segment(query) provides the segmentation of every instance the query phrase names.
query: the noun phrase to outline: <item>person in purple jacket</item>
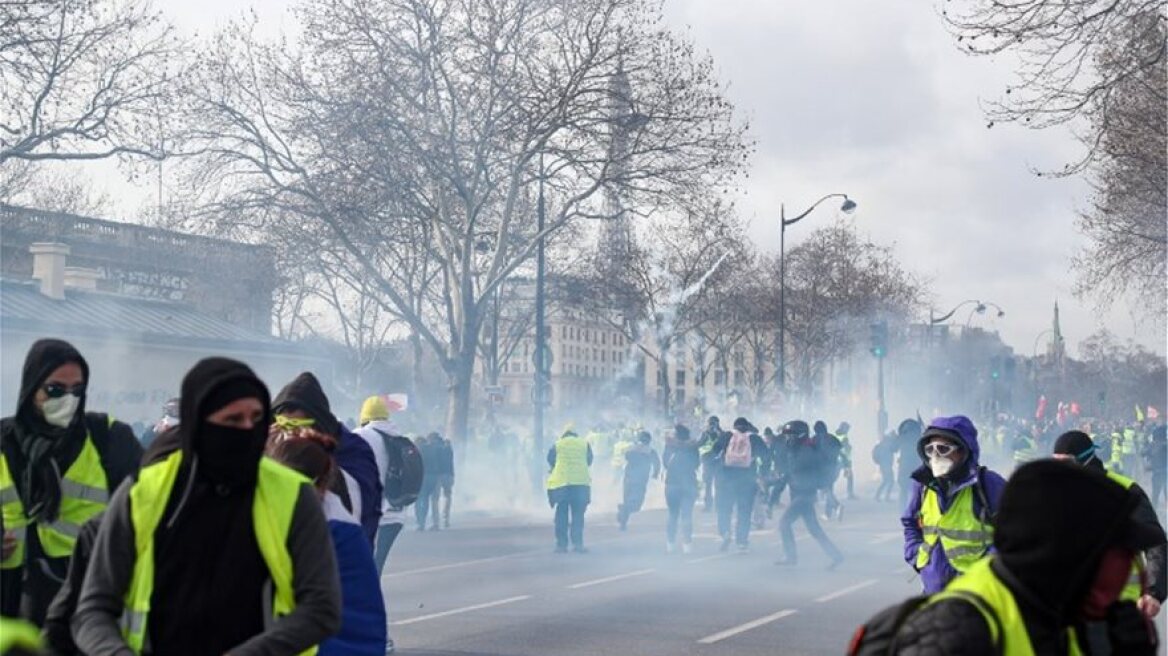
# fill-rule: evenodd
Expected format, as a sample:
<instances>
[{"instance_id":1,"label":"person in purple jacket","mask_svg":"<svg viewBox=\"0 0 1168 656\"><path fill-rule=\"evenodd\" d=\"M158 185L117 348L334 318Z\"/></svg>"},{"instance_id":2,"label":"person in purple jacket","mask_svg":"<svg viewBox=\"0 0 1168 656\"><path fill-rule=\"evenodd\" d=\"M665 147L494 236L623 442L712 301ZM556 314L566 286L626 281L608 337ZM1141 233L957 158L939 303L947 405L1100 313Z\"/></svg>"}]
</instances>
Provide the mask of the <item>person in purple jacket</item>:
<instances>
[{"instance_id":1,"label":"person in purple jacket","mask_svg":"<svg viewBox=\"0 0 1168 656\"><path fill-rule=\"evenodd\" d=\"M980 452L976 428L969 418L959 415L933 419L917 443L917 454L924 463L911 474L912 485L907 504L901 518L904 531L904 558L920 575L925 595L942 591L948 582L992 550L993 522L1005 484L1004 477L979 465Z\"/></svg>"}]
</instances>

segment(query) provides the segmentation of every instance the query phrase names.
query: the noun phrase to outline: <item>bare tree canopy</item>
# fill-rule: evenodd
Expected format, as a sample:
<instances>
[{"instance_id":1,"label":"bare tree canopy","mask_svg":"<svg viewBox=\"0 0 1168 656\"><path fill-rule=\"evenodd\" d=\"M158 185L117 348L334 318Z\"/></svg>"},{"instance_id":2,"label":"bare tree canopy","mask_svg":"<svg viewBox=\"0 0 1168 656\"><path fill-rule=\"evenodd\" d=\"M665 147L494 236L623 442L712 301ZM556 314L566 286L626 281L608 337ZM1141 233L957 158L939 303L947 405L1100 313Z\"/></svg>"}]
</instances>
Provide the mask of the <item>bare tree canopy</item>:
<instances>
[{"instance_id":1,"label":"bare tree canopy","mask_svg":"<svg viewBox=\"0 0 1168 656\"><path fill-rule=\"evenodd\" d=\"M977 56L1010 53L1020 58L1015 81L1000 99L989 104L987 113L992 122L1017 122L1033 128L1044 128L1086 118L1091 119L1089 132L1083 137L1090 149L1081 165L1091 160L1106 125L1093 118L1108 114L1116 103L1122 102L1122 86L1133 77L1151 80L1157 66L1163 63L1165 55L1163 1L1155 0L946 0L942 14L964 50Z\"/></svg>"},{"instance_id":2,"label":"bare tree canopy","mask_svg":"<svg viewBox=\"0 0 1168 656\"><path fill-rule=\"evenodd\" d=\"M279 221L292 220L314 226L302 248L334 259L371 283L380 302L435 352L451 386L448 432L464 436L476 350L493 289L531 258L540 239L583 221L611 215L602 199L615 186L633 207L647 211L674 203L675 197L716 189L739 171L746 155L743 124L735 120L709 61L662 27L659 5L643 0L588 0L583 2L442 0L308 0L297 9L304 28L301 43L259 44L245 23L226 31L200 66L201 103L192 137L205 155L191 171L192 186L205 192L197 201L223 223L241 223L265 237ZM618 72L627 78L633 112L616 112L612 82ZM547 198L547 223L542 235L536 231L535 200L542 182ZM614 155L611 135L618 127L628 135L628 147Z\"/></svg>"},{"instance_id":3,"label":"bare tree canopy","mask_svg":"<svg viewBox=\"0 0 1168 656\"><path fill-rule=\"evenodd\" d=\"M1128 77L1116 85L1116 97L1108 113L1097 118L1103 123L1098 155L1089 175L1094 191L1091 205L1080 215L1079 228L1091 239L1091 246L1076 259L1076 266L1080 274L1079 291L1090 293L1105 304L1130 292L1139 295L1138 313L1162 322L1166 311L1166 293L1164 282L1168 274L1168 134L1168 66L1162 56L1155 65L1141 74ZM1153 21L1159 29L1149 32L1133 24L1130 29L1163 45L1167 36L1164 21ZM1115 46L1102 55L1101 64L1106 71L1115 61L1123 64L1128 55Z\"/></svg>"},{"instance_id":4,"label":"bare tree canopy","mask_svg":"<svg viewBox=\"0 0 1168 656\"><path fill-rule=\"evenodd\" d=\"M1168 15L1161 0L946 0L942 14L964 49L973 54L1011 53L1020 57L1015 83L986 108L991 127L996 122L1016 122L1036 129L1069 124L1086 148L1079 160L1065 165L1058 175L1086 173L1095 190L1091 205L1080 217L1079 227L1092 243L1074 262L1080 275L1078 292L1092 294L1105 306L1128 291L1140 294L1139 312L1162 320L1165 311L1166 231L1168 164L1165 159L1168 91L1165 63L1168 56Z\"/></svg>"},{"instance_id":5,"label":"bare tree canopy","mask_svg":"<svg viewBox=\"0 0 1168 656\"><path fill-rule=\"evenodd\" d=\"M176 97L171 94L181 56L171 29L144 0L17 0L0 3L0 165L10 160L93 160L125 155L161 159L165 151L162 141L163 117Z\"/></svg>"},{"instance_id":6,"label":"bare tree canopy","mask_svg":"<svg viewBox=\"0 0 1168 656\"><path fill-rule=\"evenodd\" d=\"M833 360L851 354L874 317L910 317L921 304L924 289L920 281L902 267L892 248L867 241L851 225L842 222L817 230L787 254L787 327L790 343L788 356L793 364L793 376L796 386L805 394L811 394L826 365ZM774 287L777 291L777 263L764 263L764 271L775 275Z\"/></svg>"}]
</instances>

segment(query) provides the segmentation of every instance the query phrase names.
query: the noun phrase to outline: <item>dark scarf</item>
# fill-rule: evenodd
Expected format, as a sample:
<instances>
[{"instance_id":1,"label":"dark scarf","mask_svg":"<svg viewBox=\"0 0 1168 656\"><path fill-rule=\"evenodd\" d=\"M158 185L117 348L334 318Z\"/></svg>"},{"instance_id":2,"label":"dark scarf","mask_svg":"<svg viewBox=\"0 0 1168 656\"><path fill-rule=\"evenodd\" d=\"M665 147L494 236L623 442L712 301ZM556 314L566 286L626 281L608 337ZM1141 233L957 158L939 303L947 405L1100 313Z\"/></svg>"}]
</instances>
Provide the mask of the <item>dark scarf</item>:
<instances>
[{"instance_id":1,"label":"dark scarf","mask_svg":"<svg viewBox=\"0 0 1168 656\"><path fill-rule=\"evenodd\" d=\"M13 472L15 485L30 519L37 522L53 521L57 518L61 501L61 478L83 448L86 431L85 420L85 397L82 397L71 424L64 428L53 426L47 423L35 406L35 394L56 368L71 362L80 365L85 382L90 378L87 362L74 347L66 342L54 339L43 339L34 343L27 354L23 369L18 409L15 417L6 420L3 432L6 443L11 437L12 445L6 444L4 450Z\"/></svg>"}]
</instances>

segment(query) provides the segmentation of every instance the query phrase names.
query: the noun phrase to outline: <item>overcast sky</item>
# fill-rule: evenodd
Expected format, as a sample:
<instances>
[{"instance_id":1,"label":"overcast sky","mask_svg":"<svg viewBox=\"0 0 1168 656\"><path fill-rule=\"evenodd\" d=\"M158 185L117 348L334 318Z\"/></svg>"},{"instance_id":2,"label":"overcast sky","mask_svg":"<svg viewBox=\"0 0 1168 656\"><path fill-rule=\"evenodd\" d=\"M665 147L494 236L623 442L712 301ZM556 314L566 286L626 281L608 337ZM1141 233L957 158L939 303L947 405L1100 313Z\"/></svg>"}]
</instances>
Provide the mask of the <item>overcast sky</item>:
<instances>
[{"instance_id":1,"label":"overcast sky","mask_svg":"<svg viewBox=\"0 0 1168 656\"><path fill-rule=\"evenodd\" d=\"M1089 200L1082 181L1037 179L1031 167L1055 169L1076 156L1077 145L1067 131L1037 132L1001 125L988 130L978 103L997 96L1010 80L1010 59L970 58L957 51L932 2L921 0L665 0L666 19L711 54L735 104L750 121L758 148L740 205L754 239L764 248L777 248L779 203L785 203L790 216L828 192L846 192L860 204L852 219L877 242L892 244L906 266L929 279L938 315L965 299L978 298L1002 305L1006 317L974 317L974 325L997 330L1018 353L1032 354L1036 337L1051 326L1053 303L1060 302L1063 332L1073 353L1081 340L1104 325L1122 338L1133 338L1163 354L1165 348L1164 328L1137 324L1123 303L1103 316L1072 295L1071 257L1085 242L1074 230L1075 211ZM249 5L235 0L161 0L157 4L183 31L207 34ZM274 33L293 24L286 12L291 0L257 0L253 5L265 27ZM827 206L788 231L788 246L836 217L835 206Z\"/></svg>"}]
</instances>

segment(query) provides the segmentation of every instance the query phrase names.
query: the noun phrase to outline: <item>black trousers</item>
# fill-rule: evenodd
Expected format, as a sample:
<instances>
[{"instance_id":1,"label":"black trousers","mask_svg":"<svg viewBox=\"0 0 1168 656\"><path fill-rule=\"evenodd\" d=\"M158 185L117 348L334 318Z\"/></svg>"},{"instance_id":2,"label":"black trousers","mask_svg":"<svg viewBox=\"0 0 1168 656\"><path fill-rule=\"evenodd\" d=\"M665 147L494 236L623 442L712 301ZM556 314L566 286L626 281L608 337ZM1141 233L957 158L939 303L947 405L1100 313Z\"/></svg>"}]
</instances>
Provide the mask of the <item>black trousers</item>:
<instances>
[{"instance_id":1,"label":"black trousers","mask_svg":"<svg viewBox=\"0 0 1168 656\"><path fill-rule=\"evenodd\" d=\"M732 520L737 510L737 521L734 534L736 545L748 545L751 526L753 507L757 492L757 485L752 472L748 471L728 473L724 470L718 479L716 498L719 534L724 538L730 535Z\"/></svg>"},{"instance_id":2,"label":"black trousers","mask_svg":"<svg viewBox=\"0 0 1168 656\"><path fill-rule=\"evenodd\" d=\"M815 510L815 492L806 492L802 491L798 493L793 492L790 505L783 515L780 521L780 531L786 557L791 562L797 561L797 549L792 524L801 519L804 523L809 533L819 544L824 551L834 560L842 560L842 555L823 530L819 523Z\"/></svg>"}]
</instances>

